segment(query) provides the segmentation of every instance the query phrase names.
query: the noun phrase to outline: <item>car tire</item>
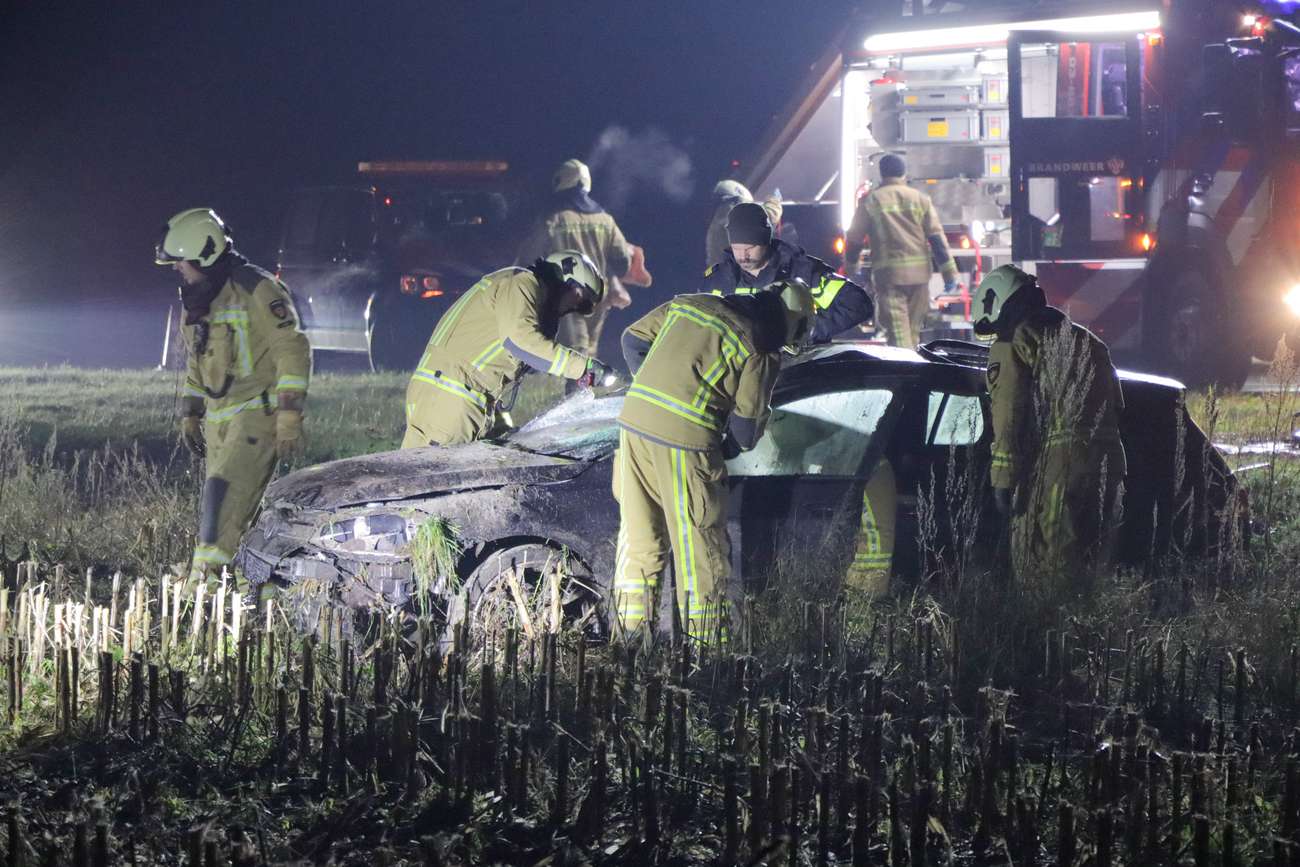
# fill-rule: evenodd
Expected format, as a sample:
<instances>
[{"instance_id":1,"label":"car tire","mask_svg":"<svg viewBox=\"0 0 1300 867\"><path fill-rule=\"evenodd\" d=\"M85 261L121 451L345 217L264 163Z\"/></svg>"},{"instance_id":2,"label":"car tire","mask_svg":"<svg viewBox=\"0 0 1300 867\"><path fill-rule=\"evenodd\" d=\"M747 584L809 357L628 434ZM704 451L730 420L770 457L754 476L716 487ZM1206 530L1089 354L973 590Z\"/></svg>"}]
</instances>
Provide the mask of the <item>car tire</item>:
<instances>
[{"instance_id":1,"label":"car tire","mask_svg":"<svg viewBox=\"0 0 1300 867\"><path fill-rule=\"evenodd\" d=\"M1166 312L1162 366L1192 389L1213 385L1238 390L1249 376L1252 358L1241 328L1234 329L1231 320L1215 314L1215 292L1207 275L1212 270L1204 260L1195 259L1181 268L1172 281L1163 306Z\"/></svg>"},{"instance_id":2,"label":"car tire","mask_svg":"<svg viewBox=\"0 0 1300 867\"><path fill-rule=\"evenodd\" d=\"M484 557L465 579L461 596L452 607L451 625L468 620L472 642L481 642L489 636L500 646L504 646L505 630L518 627L522 636L539 636L551 630L553 576L558 575L560 629L581 629L592 643L609 639L609 625L603 594L585 566L571 552L540 542L527 542L500 548Z\"/></svg>"}]
</instances>

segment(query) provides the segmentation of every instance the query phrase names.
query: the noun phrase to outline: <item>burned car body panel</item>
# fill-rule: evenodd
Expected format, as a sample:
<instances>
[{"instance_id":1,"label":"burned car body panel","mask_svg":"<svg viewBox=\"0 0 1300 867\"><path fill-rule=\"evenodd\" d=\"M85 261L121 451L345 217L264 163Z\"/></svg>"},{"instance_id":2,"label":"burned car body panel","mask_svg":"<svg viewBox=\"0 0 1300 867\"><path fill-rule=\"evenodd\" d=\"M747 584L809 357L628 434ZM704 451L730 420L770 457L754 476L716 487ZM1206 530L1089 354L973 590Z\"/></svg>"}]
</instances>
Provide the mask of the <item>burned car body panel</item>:
<instances>
[{"instance_id":1,"label":"burned car body panel","mask_svg":"<svg viewBox=\"0 0 1300 867\"><path fill-rule=\"evenodd\" d=\"M974 531L976 548L993 551L997 530L987 489L987 470L992 433L980 346L956 357L855 344L838 344L808 353L784 368L773 396L773 414L759 446L728 463L733 572L752 590L783 565L841 576L853 553L867 481L886 460L895 475L897 504L893 574L914 576L932 567L921 550L921 503L931 510L929 551L951 545L953 533ZM251 580L320 581L354 604L409 602L413 586L409 543L422 523L436 518L449 524L464 547L456 569L460 578L470 574L492 552L526 540L570 553L600 588L611 585L619 514L610 486L621 398L582 392L500 442L400 451L338 461L290 474L270 486L262 513L242 545L238 563ZM1123 373L1126 402L1120 430L1132 457L1120 557L1134 562L1166 549L1192 519L1180 503L1200 495L1200 515L1237 493L1231 471L1186 414L1181 385L1170 380ZM433 591L444 593L455 576L441 576ZM965 507L947 494L964 489ZM958 527L974 515L976 527Z\"/></svg>"}]
</instances>

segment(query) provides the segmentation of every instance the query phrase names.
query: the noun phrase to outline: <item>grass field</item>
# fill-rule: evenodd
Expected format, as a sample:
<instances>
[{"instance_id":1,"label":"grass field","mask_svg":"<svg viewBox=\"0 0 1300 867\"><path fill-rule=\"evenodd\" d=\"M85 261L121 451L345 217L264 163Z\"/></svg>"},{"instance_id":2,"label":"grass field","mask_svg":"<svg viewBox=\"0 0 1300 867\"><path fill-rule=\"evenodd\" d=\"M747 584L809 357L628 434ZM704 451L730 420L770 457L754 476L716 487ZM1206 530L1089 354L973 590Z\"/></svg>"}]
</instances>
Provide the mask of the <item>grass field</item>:
<instances>
[{"instance_id":1,"label":"grass field","mask_svg":"<svg viewBox=\"0 0 1300 867\"><path fill-rule=\"evenodd\" d=\"M251 676L235 651L223 656L200 628L183 655L145 643L147 659L192 680L179 698L145 699L144 674L114 637L95 670L116 673L93 690L85 670L84 716L69 722L55 660L0 655L12 685L27 679L27 705L0 729L0 770L26 862L72 849L76 828L99 823L117 848L137 846L146 863L188 863L196 838L257 863L718 863L718 853L735 844L735 863L827 863L1294 864L1300 838L1300 625L1300 481L1288 442L1298 393L1280 366L1281 391L1258 395L1190 395L1191 412L1219 443L1262 446L1234 455L1250 490L1259 531L1248 551L1101 577L1087 596L1070 587L1028 592L995 573L934 580L871 606L835 598L838 576L819 575L816 563L794 563L752 607L754 642L693 658L670 646L579 649L574 635L543 636L502 656L478 652L439 662L428 643L366 650L350 664L337 646L279 634L267 661L259 642ZM42 563L94 570L101 595L113 570L154 579L189 556L200 475L174 436L174 374L57 369L0 371L0 528L10 589L18 550ZM395 447L402 431L402 377L324 374L315 381L309 408L310 461ZM143 736L137 710L159 706L165 738ZM541 392L520 398L525 410L542 402Z\"/></svg>"}]
</instances>

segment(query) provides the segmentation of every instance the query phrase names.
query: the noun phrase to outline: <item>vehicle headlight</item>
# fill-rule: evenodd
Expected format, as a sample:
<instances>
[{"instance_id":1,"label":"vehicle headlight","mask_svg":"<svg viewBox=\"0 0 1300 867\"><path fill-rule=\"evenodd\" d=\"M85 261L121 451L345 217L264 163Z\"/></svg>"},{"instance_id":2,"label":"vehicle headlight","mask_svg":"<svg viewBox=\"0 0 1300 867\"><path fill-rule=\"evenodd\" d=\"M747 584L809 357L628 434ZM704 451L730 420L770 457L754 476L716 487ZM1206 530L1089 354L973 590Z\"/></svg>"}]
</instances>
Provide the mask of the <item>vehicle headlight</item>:
<instances>
[{"instance_id":1,"label":"vehicle headlight","mask_svg":"<svg viewBox=\"0 0 1300 867\"><path fill-rule=\"evenodd\" d=\"M322 526L313 541L321 548L339 551L385 553L395 554L406 546L411 536L411 523L404 515L376 513L338 519Z\"/></svg>"},{"instance_id":2,"label":"vehicle headlight","mask_svg":"<svg viewBox=\"0 0 1300 867\"><path fill-rule=\"evenodd\" d=\"M1295 316L1300 318L1300 284L1296 284L1291 287L1282 298L1289 311Z\"/></svg>"}]
</instances>

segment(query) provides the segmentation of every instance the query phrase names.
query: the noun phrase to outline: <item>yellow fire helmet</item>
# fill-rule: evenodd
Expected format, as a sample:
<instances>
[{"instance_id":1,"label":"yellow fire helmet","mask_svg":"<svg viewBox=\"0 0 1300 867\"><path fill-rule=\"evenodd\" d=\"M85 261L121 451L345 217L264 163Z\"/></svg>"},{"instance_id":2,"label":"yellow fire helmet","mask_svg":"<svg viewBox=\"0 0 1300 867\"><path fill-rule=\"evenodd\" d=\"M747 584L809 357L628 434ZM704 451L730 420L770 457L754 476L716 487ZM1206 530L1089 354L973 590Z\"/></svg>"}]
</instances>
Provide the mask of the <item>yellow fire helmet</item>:
<instances>
[{"instance_id":1,"label":"yellow fire helmet","mask_svg":"<svg viewBox=\"0 0 1300 867\"><path fill-rule=\"evenodd\" d=\"M551 253L545 257L545 261L558 267L563 281L567 285L577 285L586 290L593 305L599 305L604 298L606 290L605 280L599 269L592 260L580 251L569 249Z\"/></svg>"},{"instance_id":2,"label":"yellow fire helmet","mask_svg":"<svg viewBox=\"0 0 1300 867\"><path fill-rule=\"evenodd\" d=\"M1036 278L1014 265L1003 265L992 270L981 281L974 294L973 309L976 318L972 328L980 337L990 337L996 334L999 321L1008 302L1025 288L1037 286Z\"/></svg>"},{"instance_id":3,"label":"yellow fire helmet","mask_svg":"<svg viewBox=\"0 0 1300 867\"><path fill-rule=\"evenodd\" d=\"M569 159L560 165L554 173L552 179L552 187L554 192L559 192L574 187L580 187L583 192L590 192L592 184L590 171L587 165L578 159Z\"/></svg>"},{"instance_id":4,"label":"yellow fire helmet","mask_svg":"<svg viewBox=\"0 0 1300 867\"><path fill-rule=\"evenodd\" d=\"M211 208L193 208L178 213L169 220L156 247L155 262L160 265L169 265L179 261L195 261L202 267L210 266L225 252L232 247L233 241L226 226L220 217Z\"/></svg>"}]
</instances>

